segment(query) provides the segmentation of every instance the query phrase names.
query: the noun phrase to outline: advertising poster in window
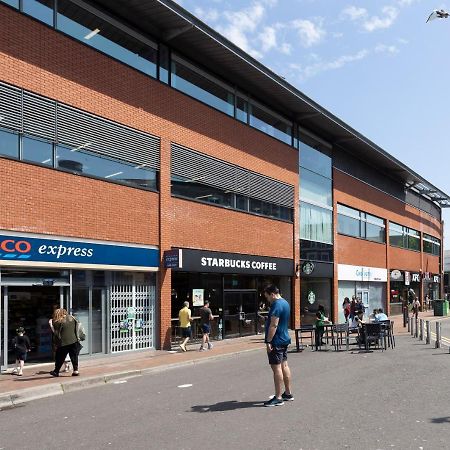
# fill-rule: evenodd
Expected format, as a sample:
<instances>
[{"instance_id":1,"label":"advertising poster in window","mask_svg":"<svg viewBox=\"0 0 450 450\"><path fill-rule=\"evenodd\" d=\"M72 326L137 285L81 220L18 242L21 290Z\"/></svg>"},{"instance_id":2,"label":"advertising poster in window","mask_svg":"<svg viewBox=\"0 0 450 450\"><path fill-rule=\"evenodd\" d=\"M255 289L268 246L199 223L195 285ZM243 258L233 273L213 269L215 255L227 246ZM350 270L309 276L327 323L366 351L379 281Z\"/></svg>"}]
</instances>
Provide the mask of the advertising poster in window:
<instances>
[{"instance_id":1,"label":"advertising poster in window","mask_svg":"<svg viewBox=\"0 0 450 450\"><path fill-rule=\"evenodd\" d=\"M192 293L193 305L194 307L199 306L204 306L204 289L193 289Z\"/></svg>"}]
</instances>

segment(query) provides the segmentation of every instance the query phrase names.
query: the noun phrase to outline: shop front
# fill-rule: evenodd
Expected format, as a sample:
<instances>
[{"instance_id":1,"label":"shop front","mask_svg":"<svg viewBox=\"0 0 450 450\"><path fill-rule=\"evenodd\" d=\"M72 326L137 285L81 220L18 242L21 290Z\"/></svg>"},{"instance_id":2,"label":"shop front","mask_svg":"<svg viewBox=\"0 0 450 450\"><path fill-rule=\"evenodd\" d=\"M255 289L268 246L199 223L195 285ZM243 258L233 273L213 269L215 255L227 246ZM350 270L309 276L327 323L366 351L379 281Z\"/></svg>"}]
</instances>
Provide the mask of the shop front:
<instances>
[{"instance_id":1,"label":"shop front","mask_svg":"<svg viewBox=\"0 0 450 450\"><path fill-rule=\"evenodd\" d=\"M82 356L154 347L156 288L156 272L159 266L159 250L153 247L95 241L75 240L65 237L58 239L44 235L35 235L5 231L0 233L0 365L3 370L14 361L12 341L19 326L24 327L31 342L31 350L28 360L32 362L44 362L53 359L52 336L48 323L55 309L61 307L65 308L78 318L86 332L86 339L83 343Z\"/></svg>"},{"instance_id":2,"label":"shop front","mask_svg":"<svg viewBox=\"0 0 450 450\"><path fill-rule=\"evenodd\" d=\"M415 297L420 299L421 285L421 273L397 269L392 269L390 272L390 315L397 315L402 314L403 307L413 302Z\"/></svg>"},{"instance_id":3,"label":"shop front","mask_svg":"<svg viewBox=\"0 0 450 450\"><path fill-rule=\"evenodd\" d=\"M199 327L195 326L201 308L207 299L210 303L210 307L215 318L212 328L212 337L216 339L231 338L261 333L264 329L264 323L269 307L262 293L263 287L270 283L276 284L280 289L282 295L290 304L291 300L291 278L293 274L293 261L289 259L265 257L261 256L187 249L175 249L166 255L177 255L170 265L172 269L172 332L174 339L177 335L178 313L184 301L189 301L194 319L194 332Z\"/></svg>"},{"instance_id":4,"label":"shop front","mask_svg":"<svg viewBox=\"0 0 450 450\"><path fill-rule=\"evenodd\" d=\"M319 305L323 306L327 315L333 320L332 295L333 263L324 263L307 260L302 260L298 268L298 272L300 276L300 293L301 323L302 325L314 323Z\"/></svg>"},{"instance_id":5,"label":"shop front","mask_svg":"<svg viewBox=\"0 0 450 450\"><path fill-rule=\"evenodd\" d=\"M381 268L338 264L338 297L341 304L345 297L351 299L353 295L361 299L364 305L366 316L372 314L373 310L381 308L386 309L386 295L387 269Z\"/></svg>"}]
</instances>

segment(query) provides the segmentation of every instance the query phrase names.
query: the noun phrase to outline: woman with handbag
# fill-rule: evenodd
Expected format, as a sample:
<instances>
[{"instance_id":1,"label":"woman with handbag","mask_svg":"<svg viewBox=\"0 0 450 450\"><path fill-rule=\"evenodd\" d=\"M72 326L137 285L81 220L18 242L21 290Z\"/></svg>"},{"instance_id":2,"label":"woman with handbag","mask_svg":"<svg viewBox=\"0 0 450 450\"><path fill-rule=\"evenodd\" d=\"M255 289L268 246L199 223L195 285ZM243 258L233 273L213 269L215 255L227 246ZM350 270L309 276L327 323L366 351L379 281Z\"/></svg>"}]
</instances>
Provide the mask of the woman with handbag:
<instances>
[{"instance_id":1,"label":"woman with handbag","mask_svg":"<svg viewBox=\"0 0 450 450\"><path fill-rule=\"evenodd\" d=\"M63 308L59 308L54 311L52 322L54 332L57 342L57 346L55 356L55 366L54 370L50 372L51 376L58 377L61 368L68 353L72 363L73 369L72 376L78 376L78 357L81 346L79 342L78 329L79 325L78 321Z\"/></svg>"}]
</instances>

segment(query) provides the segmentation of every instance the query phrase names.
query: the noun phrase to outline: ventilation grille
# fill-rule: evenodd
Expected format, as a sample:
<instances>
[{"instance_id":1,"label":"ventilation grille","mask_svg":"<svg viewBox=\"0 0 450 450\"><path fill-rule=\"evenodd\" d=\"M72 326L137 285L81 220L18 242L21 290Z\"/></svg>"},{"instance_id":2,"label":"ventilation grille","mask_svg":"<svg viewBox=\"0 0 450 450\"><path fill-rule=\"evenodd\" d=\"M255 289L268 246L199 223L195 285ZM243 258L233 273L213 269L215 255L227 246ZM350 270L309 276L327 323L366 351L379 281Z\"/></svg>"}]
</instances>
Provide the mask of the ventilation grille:
<instances>
[{"instance_id":1,"label":"ventilation grille","mask_svg":"<svg viewBox=\"0 0 450 450\"><path fill-rule=\"evenodd\" d=\"M294 208L294 187L228 163L183 147L176 144L172 144L172 175L182 176L196 182L231 191L235 193L284 206L290 208Z\"/></svg>"}]
</instances>

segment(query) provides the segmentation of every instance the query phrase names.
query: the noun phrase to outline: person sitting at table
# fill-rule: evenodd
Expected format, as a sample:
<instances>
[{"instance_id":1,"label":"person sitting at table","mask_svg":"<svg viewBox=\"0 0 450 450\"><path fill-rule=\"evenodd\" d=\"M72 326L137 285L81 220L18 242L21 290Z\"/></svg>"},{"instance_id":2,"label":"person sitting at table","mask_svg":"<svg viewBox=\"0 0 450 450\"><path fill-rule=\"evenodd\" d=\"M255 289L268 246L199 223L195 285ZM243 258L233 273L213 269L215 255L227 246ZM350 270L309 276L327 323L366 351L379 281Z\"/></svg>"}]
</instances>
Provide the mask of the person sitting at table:
<instances>
[{"instance_id":1,"label":"person sitting at table","mask_svg":"<svg viewBox=\"0 0 450 450\"><path fill-rule=\"evenodd\" d=\"M378 313L378 309L374 308L372 314L370 314L369 319L370 322L372 322L376 321L376 316Z\"/></svg>"},{"instance_id":2,"label":"person sitting at table","mask_svg":"<svg viewBox=\"0 0 450 450\"><path fill-rule=\"evenodd\" d=\"M358 335L359 333L357 340L360 345L365 345L365 335L363 331L363 325L365 322L363 319L363 314L365 314L361 311L358 311L354 319L354 327L358 329Z\"/></svg>"},{"instance_id":3,"label":"person sitting at table","mask_svg":"<svg viewBox=\"0 0 450 450\"><path fill-rule=\"evenodd\" d=\"M377 322L389 320L387 315L384 313L382 308L380 308L377 311L376 315L375 313L375 322Z\"/></svg>"}]
</instances>

